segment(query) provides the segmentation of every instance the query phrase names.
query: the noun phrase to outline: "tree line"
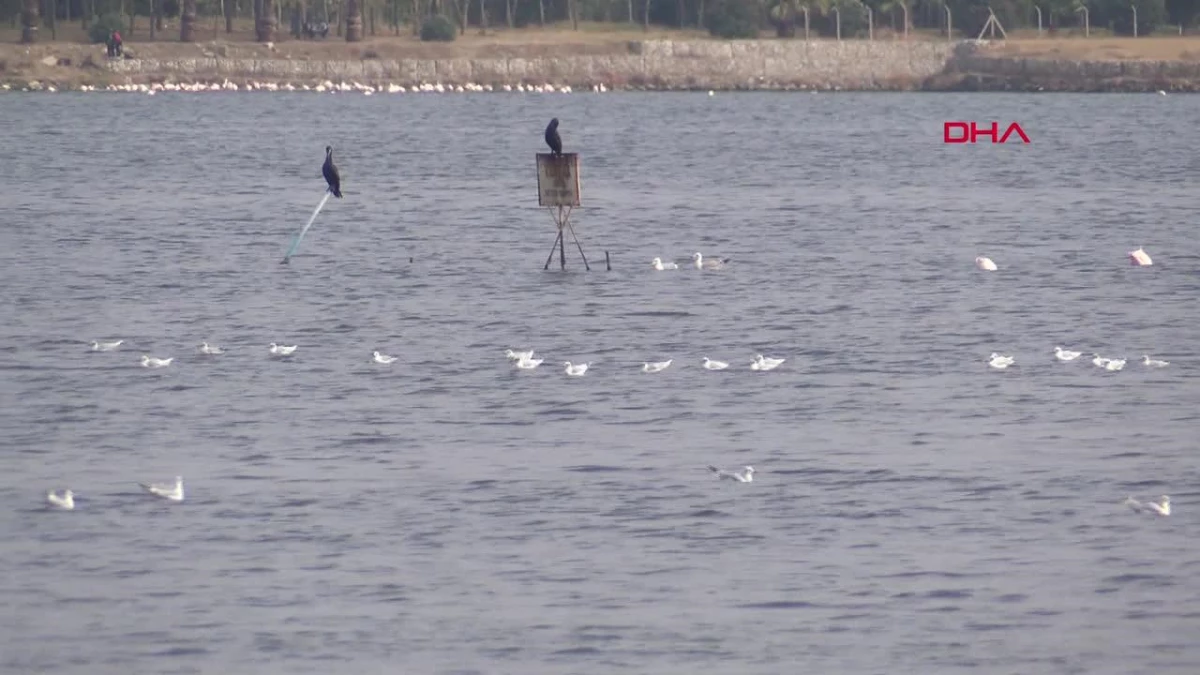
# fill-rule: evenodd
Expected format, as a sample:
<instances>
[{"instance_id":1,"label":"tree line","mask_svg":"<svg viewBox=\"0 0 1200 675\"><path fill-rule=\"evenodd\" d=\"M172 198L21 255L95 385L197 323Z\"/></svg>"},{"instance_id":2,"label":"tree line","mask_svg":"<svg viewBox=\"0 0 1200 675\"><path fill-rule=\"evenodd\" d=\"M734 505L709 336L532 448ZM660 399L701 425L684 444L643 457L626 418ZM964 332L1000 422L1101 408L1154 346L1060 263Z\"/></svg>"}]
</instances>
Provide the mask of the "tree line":
<instances>
[{"instance_id":1,"label":"tree line","mask_svg":"<svg viewBox=\"0 0 1200 675\"><path fill-rule=\"evenodd\" d=\"M292 33L297 36L302 23L327 22L335 36L354 43L366 34L399 34L403 29L418 34L422 20L441 15L453 21L461 34L470 29L513 28L565 23L577 30L580 22L638 25L642 27L700 29L724 37L757 37L762 30L782 38L804 37L806 19L812 37L864 38L868 33L868 15L873 29L920 30L945 34L948 20L956 37L975 37L993 11L1006 30L1037 27L1039 10L1043 29L1082 27L1081 7L1087 8L1090 27L1131 36L1136 6L1137 36L1196 27L1200 0L892 0L0 0L0 18L23 25L22 40L32 42L47 31L54 37L58 23L77 21L86 29L101 17L127 17L131 27L139 16L147 19L151 39L167 39L165 23L178 19L179 39L194 42L198 20L224 21L226 33L232 32L235 18L254 19L256 40L274 41L281 26L290 23Z\"/></svg>"}]
</instances>

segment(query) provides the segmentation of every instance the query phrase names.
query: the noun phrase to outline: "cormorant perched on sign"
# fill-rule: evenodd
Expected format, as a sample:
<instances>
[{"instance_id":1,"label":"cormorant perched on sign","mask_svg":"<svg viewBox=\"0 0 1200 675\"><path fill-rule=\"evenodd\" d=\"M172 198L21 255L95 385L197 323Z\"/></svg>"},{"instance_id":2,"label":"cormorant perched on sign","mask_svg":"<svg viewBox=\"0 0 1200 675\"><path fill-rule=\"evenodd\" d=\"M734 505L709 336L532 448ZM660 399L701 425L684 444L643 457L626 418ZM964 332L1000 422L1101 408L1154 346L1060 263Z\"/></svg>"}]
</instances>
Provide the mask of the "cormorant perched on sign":
<instances>
[{"instance_id":1,"label":"cormorant perched on sign","mask_svg":"<svg viewBox=\"0 0 1200 675\"><path fill-rule=\"evenodd\" d=\"M328 191L332 193L338 198L343 198L340 189L340 177L337 169L333 162L332 155L332 146L326 146L326 157L322 169L322 173L328 184Z\"/></svg>"},{"instance_id":2,"label":"cormorant perched on sign","mask_svg":"<svg viewBox=\"0 0 1200 675\"><path fill-rule=\"evenodd\" d=\"M562 141L557 129L559 122L558 118L553 118L547 127L545 133L545 140L554 155L558 156L562 155Z\"/></svg>"}]
</instances>

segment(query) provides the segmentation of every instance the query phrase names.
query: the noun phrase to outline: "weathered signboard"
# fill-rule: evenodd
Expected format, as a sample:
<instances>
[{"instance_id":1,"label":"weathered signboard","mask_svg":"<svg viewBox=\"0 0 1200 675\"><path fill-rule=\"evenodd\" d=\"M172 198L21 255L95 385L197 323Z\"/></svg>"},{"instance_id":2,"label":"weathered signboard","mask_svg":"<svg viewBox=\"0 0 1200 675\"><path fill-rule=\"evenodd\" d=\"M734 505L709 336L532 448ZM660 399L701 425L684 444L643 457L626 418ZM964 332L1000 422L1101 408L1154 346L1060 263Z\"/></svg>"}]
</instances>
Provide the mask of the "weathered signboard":
<instances>
[{"instance_id":1,"label":"weathered signboard","mask_svg":"<svg viewBox=\"0 0 1200 675\"><path fill-rule=\"evenodd\" d=\"M565 153L557 156L550 153L540 153L536 155L537 161L539 201L539 206L580 206L579 154L575 153Z\"/></svg>"}]
</instances>

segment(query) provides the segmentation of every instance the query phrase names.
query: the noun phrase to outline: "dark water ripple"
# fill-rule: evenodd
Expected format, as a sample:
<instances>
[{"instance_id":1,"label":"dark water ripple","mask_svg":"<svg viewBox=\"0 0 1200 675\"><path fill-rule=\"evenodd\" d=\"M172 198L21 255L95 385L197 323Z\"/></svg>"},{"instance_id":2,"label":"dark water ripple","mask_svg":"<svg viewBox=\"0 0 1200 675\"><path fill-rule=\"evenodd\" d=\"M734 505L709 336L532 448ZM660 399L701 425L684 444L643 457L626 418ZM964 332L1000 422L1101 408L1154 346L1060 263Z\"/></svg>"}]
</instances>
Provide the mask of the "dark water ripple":
<instances>
[{"instance_id":1,"label":"dark water ripple","mask_svg":"<svg viewBox=\"0 0 1200 675\"><path fill-rule=\"evenodd\" d=\"M0 329L0 574L0 673L698 673L1195 673L1200 667L1196 434L1200 394L1195 382L1200 251L1194 232L1198 159L1192 99L1179 96L637 95L514 97L121 96L4 96L0 273L7 307ZM593 272L540 270L553 238L549 218L537 209L531 162L550 112L562 119L567 148L584 153L584 206L575 217ZM943 119L1019 120L1035 141L1027 147L941 146ZM320 196L323 144L337 146L347 199L330 203L288 267L277 262ZM694 250L734 258L721 274L653 273L652 256L685 261ZM1130 358L1121 373L1053 361L1054 344ZM182 474L189 485L185 504L148 502L135 483ZM1172 518L1139 518L1119 506L1125 495L1172 495ZM41 492L68 484L78 493L75 513L43 511ZM753 485L714 482L707 464L756 466ZM547 362L535 372L513 371L502 350L534 346ZM783 368L760 374L746 368L755 352L788 357ZM984 364L992 350L1017 355L1018 366L997 374ZM1123 254L1144 244L1156 266L1129 268ZM177 357L170 369L139 369L140 353ZM292 360L267 358L270 341L302 345ZM586 378L565 378L563 360L594 362ZM89 353L90 340L125 338L119 352ZM703 355L733 362L725 373L699 369ZM640 373L642 360L676 359L658 375ZM373 348L401 357L390 369L369 362ZM981 275L970 261L989 254L1002 270ZM220 358L196 354L201 339L228 347ZM1163 371L1140 367L1143 352L1172 361Z\"/></svg>"}]
</instances>

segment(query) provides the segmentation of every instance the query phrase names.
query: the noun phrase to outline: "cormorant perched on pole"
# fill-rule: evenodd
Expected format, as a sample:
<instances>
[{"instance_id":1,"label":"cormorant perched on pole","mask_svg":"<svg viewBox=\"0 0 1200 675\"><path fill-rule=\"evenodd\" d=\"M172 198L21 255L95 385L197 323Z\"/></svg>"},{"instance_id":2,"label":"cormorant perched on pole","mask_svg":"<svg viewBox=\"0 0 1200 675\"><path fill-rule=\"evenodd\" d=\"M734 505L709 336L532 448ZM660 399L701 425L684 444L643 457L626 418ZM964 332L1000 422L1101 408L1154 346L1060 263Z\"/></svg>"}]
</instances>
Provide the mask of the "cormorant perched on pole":
<instances>
[{"instance_id":1,"label":"cormorant perched on pole","mask_svg":"<svg viewBox=\"0 0 1200 675\"><path fill-rule=\"evenodd\" d=\"M328 191L338 198L343 198L340 189L340 177L337 169L333 162L331 146L326 146L326 157L322 169L322 173L328 184Z\"/></svg>"},{"instance_id":2,"label":"cormorant perched on pole","mask_svg":"<svg viewBox=\"0 0 1200 675\"><path fill-rule=\"evenodd\" d=\"M557 156L562 156L562 141L557 129L559 122L558 118L553 118L547 127L545 133L545 140L554 155Z\"/></svg>"}]
</instances>

